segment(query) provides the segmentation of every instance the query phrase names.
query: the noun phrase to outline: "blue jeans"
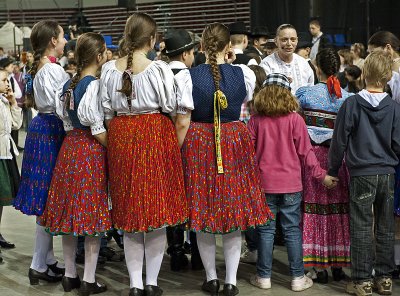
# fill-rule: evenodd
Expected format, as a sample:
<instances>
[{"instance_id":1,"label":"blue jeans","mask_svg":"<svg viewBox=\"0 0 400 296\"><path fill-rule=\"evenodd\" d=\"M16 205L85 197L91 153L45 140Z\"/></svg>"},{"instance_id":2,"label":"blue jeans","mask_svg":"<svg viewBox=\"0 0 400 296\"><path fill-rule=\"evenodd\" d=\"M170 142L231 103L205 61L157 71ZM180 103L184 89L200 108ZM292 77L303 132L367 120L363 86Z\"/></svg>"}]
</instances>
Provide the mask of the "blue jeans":
<instances>
[{"instance_id":1,"label":"blue jeans","mask_svg":"<svg viewBox=\"0 0 400 296\"><path fill-rule=\"evenodd\" d=\"M386 175L379 175L351 177L350 184L350 227L351 249L351 276L353 281L364 281L371 280L372 276L372 269L375 268L375 277L389 277L394 267L394 174L388 174Z\"/></svg>"},{"instance_id":2,"label":"blue jeans","mask_svg":"<svg viewBox=\"0 0 400 296\"><path fill-rule=\"evenodd\" d=\"M296 193L280 194L265 194L270 209L275 215L280 211L282 230L287 248L290 272L292 277L299 277L304 275L303 255L302 244L302 233L300 227L301 213L300 209L302 198L301 192ZM276 225L276 221L272 221L267 225L257 227L259 236L257 268L257 275L262 278L271 278L273 255L273 248Z\"/></svg>"}]
</instances>

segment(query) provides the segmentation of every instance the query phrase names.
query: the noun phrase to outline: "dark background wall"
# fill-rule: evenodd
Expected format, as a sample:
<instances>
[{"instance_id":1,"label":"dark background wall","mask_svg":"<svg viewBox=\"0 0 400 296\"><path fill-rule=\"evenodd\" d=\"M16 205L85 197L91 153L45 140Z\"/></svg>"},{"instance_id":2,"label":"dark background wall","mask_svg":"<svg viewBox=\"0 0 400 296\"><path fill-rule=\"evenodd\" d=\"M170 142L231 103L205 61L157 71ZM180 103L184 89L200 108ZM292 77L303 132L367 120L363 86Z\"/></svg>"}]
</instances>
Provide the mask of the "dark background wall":
<instances>
[{"instance_id":1,"label":"dark background wall","mask_svg":"<svg viewBox=\"0 0 400 296\"><path fill-rule=\"evenodd\" d=\"M308 22L313 17L319 17L322 24L322 31L331 34L341 33L345 34L348 42L362 42L366 43L370 35L379 30L388 30L400 37L400 0L337 0L333 1L321 0L251 0L251 26L267 26L270 31L275 31L276 27L284 23L290 23L296 27L299 32L308 32ZM369 17L369 26L368 23L368 15Z\"/></svg>"}]
</instances>

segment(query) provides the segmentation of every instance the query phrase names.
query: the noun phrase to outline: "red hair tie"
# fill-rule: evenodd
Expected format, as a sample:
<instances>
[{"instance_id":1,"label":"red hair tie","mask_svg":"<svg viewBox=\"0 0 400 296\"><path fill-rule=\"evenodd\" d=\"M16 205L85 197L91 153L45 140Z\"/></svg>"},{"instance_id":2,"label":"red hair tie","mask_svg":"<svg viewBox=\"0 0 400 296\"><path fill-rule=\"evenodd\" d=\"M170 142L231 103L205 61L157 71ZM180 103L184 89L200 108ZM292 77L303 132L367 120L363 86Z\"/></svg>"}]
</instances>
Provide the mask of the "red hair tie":
<instances>
[{"instance_id":1,"label":"red hair tie","mask_svg":"<svg viewBox=\"0 0 400 296\"><path fill-rule=\"evenodd\" d=\"M340 88L340 83L336 76L332 75L328 77L327 82L328 91L330 95L334 95L333 94L338 98L340 98L342 97L341 86Z\"/></svg>"}]
</instances>

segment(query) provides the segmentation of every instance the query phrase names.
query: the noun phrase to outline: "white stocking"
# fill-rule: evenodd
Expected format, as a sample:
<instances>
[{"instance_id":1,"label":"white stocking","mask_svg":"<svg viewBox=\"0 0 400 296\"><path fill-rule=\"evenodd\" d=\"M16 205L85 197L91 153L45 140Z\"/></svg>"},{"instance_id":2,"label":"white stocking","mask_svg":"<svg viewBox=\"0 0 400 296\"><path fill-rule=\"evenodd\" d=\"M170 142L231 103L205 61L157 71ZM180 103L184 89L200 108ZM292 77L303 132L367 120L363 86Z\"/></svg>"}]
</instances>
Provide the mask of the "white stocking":
<instances>
[{"instance_id":1,"label":"white stocking","mask_svg":"<svg viewBox=\"0 0 400 296\"><path fill-rule=\"evenodd\" d=\"M144 254L144 233L131 233L125 232L123 240L124 240L124 250L126 263L128 270L130 278L130 288L136 288L143 289L143 283L142 274Z\"/></svg>"},{"instance_id":2,"label":"white stocking","mask_svg":"<svg viewBox=\"0 0 400 296\"><path fill-rule=\"evenodd\" d=\"M40 272L45 272L48 268L46 262L49 251L52 247L53 242L53 238L50 234L45 231L45 228L37 224L36 227L36 236L34 252L31 265L30 267L34 270Z\"/></svg>"},{"instance_id":3,"label":"white stocking","mask_svg":"<svg viewBox=\"0 0 400 296\"><path fill-rule=\"evenodd\" d=\"M76 257L77 243L77 237L76 237L72 235L63 235L62 238L63 253L65 266L65 277L74 278L78 277L77 276L76 265L75 261Z\"/></svg>"},{"instance_id":4,"label":"white stocking","mask_svg":"<svg viewBox=\"0 0 400 296\"><path fill-rule=\"evenodd\" d=\"M212 280L217 279L216 266L215 260L216 254L216 244L215 235L213 234L201 232L197 232L197 242L200 255L206 272L207 282Z\"/></svg>"},{"instance_id":5,"label":"white stocking","mask_svg":"<svg viewBox=\"0 0 400 296\"><path fill-rule=\"evenodd\" d=\"M151 232L145 233L145 247L146 269L146 285L150 285L157 286L157 280L158 276L161 266L164 254L166 242L166 228L161 228L163 229L158 229Z\"/></svg>"},{"instance_id":6,"label":"white stocking","mask_svg":"<svg viewBox=\"0 0 400 296\"><path fill-rule=\"evenodd\" d=\"M225 260L226 272L225 284L229 284L236 285L236 277L240 259L241 249L241 232L242 231L238 230L233 232L222 235L223 243L224 256Z\"/></svg>"},{"instance_id":7,"label":"white stocking","mask_svg":"<svg viewBox=\"0 0 400 296\"><path fill-rule=\"evenodd\" d=\"M84 246L85 250L85 259L84 272L83 281L85 281L89 283L94 283L95 281L95 275L98 257L99 255L100 246L101 242L101 236L96 237L92 237L86 236L85 238L85 242Z\"/></svg>"}]
</instances>

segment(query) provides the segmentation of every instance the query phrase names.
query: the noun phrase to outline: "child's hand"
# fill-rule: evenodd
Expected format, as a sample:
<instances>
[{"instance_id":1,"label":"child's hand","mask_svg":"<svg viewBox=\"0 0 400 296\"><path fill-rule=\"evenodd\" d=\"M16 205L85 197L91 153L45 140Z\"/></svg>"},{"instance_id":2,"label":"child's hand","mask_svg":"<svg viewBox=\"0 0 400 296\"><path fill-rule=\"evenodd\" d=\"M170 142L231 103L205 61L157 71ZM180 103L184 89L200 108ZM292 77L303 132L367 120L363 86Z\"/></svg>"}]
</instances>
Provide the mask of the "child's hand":
<instances>
[{"instance_id":1,"label":"child's hand","mask_svg":"<svg viewBox=\"0 0 400 296\"><path fill-rule=\"evenodd\" d=\"M336 177L334 177L327 175L326 175L322 183L323 183L323 185L329 189L331 189L337 186L337 182L340 180Z\"/></svg>"},{"instance_id":2,"label":"child's hand","mask_svg":"<svg viewBox=\"0 0 400 296\"><path fill-rule=\"evenodd\" d=\"M236 56L234 50L231 48L226 52L225 57L225 61L227 64L231 64L236 58Z\"/></svg>"},{"instance_id":3,"label":"child's hand","mask_svg":"<svg viewBox=\"0 0 400 296\"><path fill-rule=\"evenodd\" d=\"M10 103L12 105L18 104L17 103L17 101L16 101L14 93L11 88L7 88L7 90L5 94L5 96Z\"/></svg>"}]
</instances>

